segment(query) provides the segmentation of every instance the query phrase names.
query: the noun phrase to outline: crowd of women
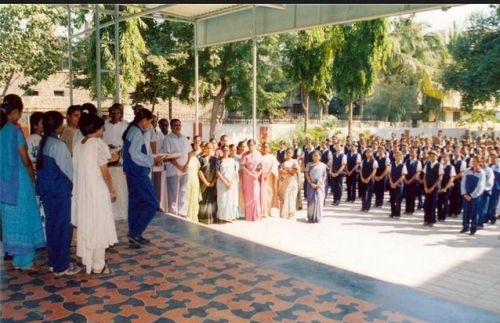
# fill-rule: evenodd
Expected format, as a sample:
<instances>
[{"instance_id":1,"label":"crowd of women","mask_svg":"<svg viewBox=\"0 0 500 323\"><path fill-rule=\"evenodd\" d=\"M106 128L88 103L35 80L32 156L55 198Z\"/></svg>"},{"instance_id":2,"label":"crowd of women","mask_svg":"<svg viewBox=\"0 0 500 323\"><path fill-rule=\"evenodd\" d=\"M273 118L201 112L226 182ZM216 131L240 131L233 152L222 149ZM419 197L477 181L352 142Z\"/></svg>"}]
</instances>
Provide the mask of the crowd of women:
<instances>
[{"instance_id":1,"label":"crowd of women","mask_svg":"<svg viewBox=\"0 0 500 323\"><path fill-rule=\"evenodd\" d=\"M295 220L297 210L302 209L302 193L307 203L307 218L310 223L320 222L329 191L333 194L332 205L340 205L343 191L347 191L346 203L361 198L361 211L368 212L375 196L375 207L383 207L385 191L389 191L390 218L401 217L401 203L405 201L405 214L412 215L416 207L424 210L424 226L432 226L437 221L445 221L448 216L456 217L463 213L462 232L473 234L487 223L495 224L500 190L500 148L497 140L479 140L447 138L440 133L432 139L404 135L387 140L374 136L366 139L362 134L355 143L348 135L344 143L335 136L318 143L306 138L304 146L299 148L296 140L292 139L289 146L283 140L277 152L271 152L269 143L263 141L258 148L254 139L231 143L227 135L204 142L198 135L191 139L181 134L182 124L178 119L157 121L152 112L139 104L134 107L134 120L129 123L123 120L123 105L115 104L109 108L109 117L106 121L98 116L96 107L91 103L69 106L65 117L59 112L33 113L30 117L30 135L26 140L19 124L24 104L19 96L11 94L4 97L1 107L0 150L0 208L3 248L7 258L12 256L13 266L23 270L32 268L37 249L47 247L49 268L57 275L73 275L82 269L71 261L72 236L76 241L76 253L88 273L105 274L111 272L105 261L105 249L118 242L113 213L118 200L125 195L128 224L128 240L130 248L140 248L151 243L142 235L157 211L164 211L207 224L229 222L240 218L253 221L273 215ZM122 186L116 168L123 172L126 185ZM44 226L39 211L45 214Z\"/></svg>"}]
</instances>

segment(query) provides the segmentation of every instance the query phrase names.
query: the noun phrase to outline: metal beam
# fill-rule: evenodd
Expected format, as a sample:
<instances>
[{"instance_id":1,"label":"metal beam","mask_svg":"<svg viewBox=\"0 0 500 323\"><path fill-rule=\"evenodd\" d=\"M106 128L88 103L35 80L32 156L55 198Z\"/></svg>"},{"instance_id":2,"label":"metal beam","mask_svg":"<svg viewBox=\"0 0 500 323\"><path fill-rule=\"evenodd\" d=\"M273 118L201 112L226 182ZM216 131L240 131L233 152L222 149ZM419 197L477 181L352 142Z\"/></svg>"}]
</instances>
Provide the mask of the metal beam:
<instances>
[{"instance_id":1,"label":"metal beam","mask_svg":"<svg viewBox=\"0 0 500 323\"><path fill-rule=\"evenodd\" d=\"M97 31L95 36L96 38L96 86L97 106L98 113L102 113L101 108L102 90L101 85L102 87L101 76L101 50L100 27L100 22L99 7L97 6L95 7L94 16L96 29Z\"/></svg>"},{"instance_id":2,"label":"metal beam","mask_svg":"<svg viewBox=\"0 0 500 323\"><path fill-rule=\"evenodd\" d=\"M149 9L136 13L125 16L123 16L119 17L118 22L121 22L140 17L153 13L157 12L161 10L175 5L173 4L169 4L167 5L160 5L156 7ZM77 37L83 35L93 32L97 29L97 26L95 27L84 30L83 31L73 35L73 37ZM115 23L114 21L110 21L99 25L100 29L108 27L114 25ZM187 22L194 22L192 21L184 21ZM97 11L97 7L96 5L96 9Z\"/></svg>"},{"instance_id":3,"label":"metal beam","mask_svg":"<svg viewBox=\"0 0 500 323\"><path fill-rule=\"evenodd\" d=\"M283 10L274 10L260 6L256 7L256 36L260 37L278 33L302 30L314 27L338 24L350 23L358 21L431 10L446 8L456 6L455 4L377 4L371 5L349 4L287 4ZM252 10L247 9L220 16L213 16L197 20L198 34L197 45L201 48L224 44L232 42L252 39L254 33L252 29L253 21ZM236 21L239 28L233 28Z\"/></svg>"},{"instance_id":4,"label":"metal beam","mask_svg":"<svg viewBox=\"0 0 500 323\"><path fill-rule=\"evenodd\" d=\"M115 4L114 9L115 30L114 31L114 44L115 66L115 98L114 96L115 103L120 103L120 66L120 43L119 20L119 5Z\"/></svg>"},{"instance_id":5,"label":"metal beam","mask_svg":"<svg viewBox=\"0 0 500 323\"><path fill-rule=\"evenodd\" d=\"M72 34L72 24L71 5L69 4L67 5L68 23L68 58L69 80L69 97L70 105L73 105L73 78L72 59L73 59L72 54L72 42L71 38Z\"/></svg>"}]
</instances>

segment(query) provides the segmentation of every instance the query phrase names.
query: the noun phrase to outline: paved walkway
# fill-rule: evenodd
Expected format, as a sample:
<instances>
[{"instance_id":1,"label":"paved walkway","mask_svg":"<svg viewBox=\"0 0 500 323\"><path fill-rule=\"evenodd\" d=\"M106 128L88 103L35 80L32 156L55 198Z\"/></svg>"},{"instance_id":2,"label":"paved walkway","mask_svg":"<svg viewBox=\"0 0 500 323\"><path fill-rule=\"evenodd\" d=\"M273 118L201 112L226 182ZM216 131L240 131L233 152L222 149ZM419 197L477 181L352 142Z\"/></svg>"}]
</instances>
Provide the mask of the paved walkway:
<instances>
[{"instance_id":1,"label":"paved walkway","mask_svg":"<svg viewBox=\"0 0 500 323\"><path fill-rule=\"evenodd\" d=\"M323 223L312 226L299 217L298 222L271 218L256 222L236 221L230 224L205 226L159 213L145 235L153 241L152 245L139 250L128 248L125 239L126 221L116 222L121 243L108 251L107 258L114 273L103 276L89 276L83 273L67 278L54 276L43 265L41 271L28 273L14 270L9 262L0 266L0 299L2 307L0 322L48 321L53 322L216 322L341 322L500 322L500 313L467 305L422 291L428 286L443 284L448 277L454 283L467 280L458 272L480 267L499 258L493 255L498 248L497 232L482 231L477 237L461 237L454 233L456 223L423 229L417 217L391 221L381 214L352 214L350 204L342 215L340 205L335 212L328 207ZM474 251L459 259L451 257L452 250ZM412 281L416 286L408 287L394 281L399 280ZM258 243L239 238L234 235L262 241ZM499 276L497 270L490 273L490 277ZM432 274L426 273L430 268L438 268ZM472 260L477 266L465 266ZM395 277L377 279L377 275ZM333 266L326 261L338 263Z\"/></svg>"},{"instance_id":2,"label":"paved walkway","mask_svg":"<svg viewBox=\"0 0 500 323\"><path fill-rule=\"evenodd\" d=\"M296 221L289 221L278 218L267 218L257 222L237 221L230 224L208 226L212 229L252 241L302 257L385 281L415 288L454 300L500 313L500 225L487 225L474 236L458 233L461 229L461 218L448 220L444 223L437 223L431 228L423 226L423 211L417 211L413 216L403 215L401 219L392 219L388 217L390 206L387 202L382 209L373 209L368 213L360 212L359 201L353 204L344 202L334 208L328 200L321 224L307 224L305 211L299 211Z\"/></svg>"}]
</instances>

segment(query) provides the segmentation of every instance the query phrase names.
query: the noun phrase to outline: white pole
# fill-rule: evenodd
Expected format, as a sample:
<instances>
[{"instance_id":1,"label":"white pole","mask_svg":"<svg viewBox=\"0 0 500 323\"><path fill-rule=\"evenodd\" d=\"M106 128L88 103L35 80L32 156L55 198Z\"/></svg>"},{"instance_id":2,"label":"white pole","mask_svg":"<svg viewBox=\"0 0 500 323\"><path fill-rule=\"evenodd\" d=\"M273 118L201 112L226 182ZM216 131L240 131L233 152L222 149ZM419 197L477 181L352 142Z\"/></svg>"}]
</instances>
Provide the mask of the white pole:
<instances>
[{"instance_id":1,"label":"white pole","mask_svg":"<svg viewBox=\"0 0 500 323\"><path fill-rule=\"evenodd\" d=\"M257 136L257 112L256 114L257 106L257 87L256 89L257 83L257 48L255 32L256 25L255 14L256 7L254 5L253 12L253 29L254 33L253 38L252 48L253 64L252 62L253 70L253 86L252 88L253 92L252 107L253 129L253 139L256 140Z\"/></svg>"},{"instance_id":2,"label":"white pole","mask_svg":"<svg viewBox=\"0 0 500 323\"><path fill-rule=\"evenodd\" d=\"M71 5L69 4L67 5L68 19L68 57L69 79L69 95L70 105L73 105L73 78L72 57L72 22L71 9Z\"/></svg>"},{"instance_id":3,"label":"white pole","mask_svg":"<svg viewBox=\"0 0 500 323\"><path fill-rule=\"evenodd\" d=\"M199 135L198 122L199 124L199 60L197 42L197 24L195 21L194 26L194 44L195 66L195 104L196 102L195 109L195 125L194 136Z\"/></svg>"},{"instance_id":4,"label":"white pole","mask_svg":"<svg viewBox=\"0 0 500 323\"><path fill-rule=\"evenodd\" d=\"M115 5L114 11L115 15L114 17L115 21L114 39L115 61L115 103L120 103L120 90L121 92L120 85L120 50L119 45L120 47L119 30L119 5Z\"/></svg>"}]
</instances>

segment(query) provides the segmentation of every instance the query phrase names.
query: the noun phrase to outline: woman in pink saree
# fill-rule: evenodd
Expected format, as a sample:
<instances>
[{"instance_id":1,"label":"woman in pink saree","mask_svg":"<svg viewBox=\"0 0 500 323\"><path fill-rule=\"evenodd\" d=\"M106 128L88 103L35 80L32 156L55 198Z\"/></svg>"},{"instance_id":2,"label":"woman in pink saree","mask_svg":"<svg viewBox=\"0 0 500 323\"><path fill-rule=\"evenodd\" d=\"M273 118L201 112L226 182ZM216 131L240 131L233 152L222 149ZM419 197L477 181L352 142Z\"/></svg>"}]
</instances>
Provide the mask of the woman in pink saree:
<instances>
[{"instance_id":1,"label":"woman in pink saree","mask_svg":"<svg viewBox=\"0 0 500 323\"><path fill-rule=\"evenodd\" d=\"M261 201L261 179L263 159L261 153L255 150L255 140L250 139L247 141L248 151L241 156L242 176L242 187L245 205L245 219L249 221L254 221L260 218L262 210L261 209L262 204Z\"/></svg>"}]
</instances>

